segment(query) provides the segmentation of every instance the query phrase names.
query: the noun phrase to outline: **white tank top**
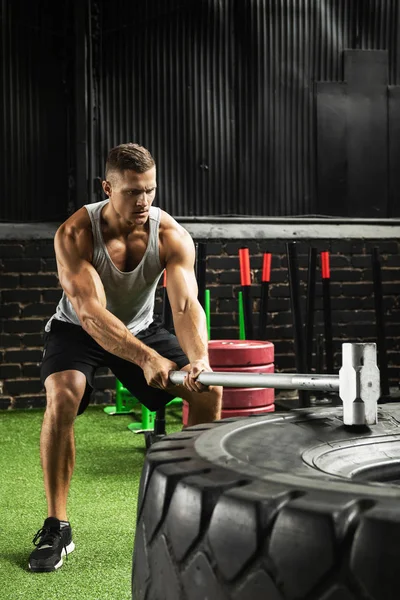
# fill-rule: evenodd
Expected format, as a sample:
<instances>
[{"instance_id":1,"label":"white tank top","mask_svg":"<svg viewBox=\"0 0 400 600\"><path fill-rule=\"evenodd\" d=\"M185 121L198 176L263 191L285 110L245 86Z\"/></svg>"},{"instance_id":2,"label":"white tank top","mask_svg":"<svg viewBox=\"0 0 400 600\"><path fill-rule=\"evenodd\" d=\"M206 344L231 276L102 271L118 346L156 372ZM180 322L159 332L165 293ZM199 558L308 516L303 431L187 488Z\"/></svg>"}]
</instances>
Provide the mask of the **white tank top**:
<instances>
[{"instance_id":1,"label":"white tank top","mask_svg":"<svg viewBox=\"0 0 400 600\"><path fill-rule=\"evenodd\" d=\"M100 218L102 209L110 200L107 199L101 202L85 205L91 221L94 247L92 264L98 273L104 286L108 310L123 322L133 335L146 328L152 323L156 288L160 277L163 271L159 256L159 227L161 210L156 207L150 207L149 216L149 236L146 251L141 261L133 271L127 272L120 271L113 263L104 242L101 230ZM49 331L52 318L73 324L81 325L77 315L64 292L55 313L46 324L45 330Z\"/></svg>"}]
</instances>

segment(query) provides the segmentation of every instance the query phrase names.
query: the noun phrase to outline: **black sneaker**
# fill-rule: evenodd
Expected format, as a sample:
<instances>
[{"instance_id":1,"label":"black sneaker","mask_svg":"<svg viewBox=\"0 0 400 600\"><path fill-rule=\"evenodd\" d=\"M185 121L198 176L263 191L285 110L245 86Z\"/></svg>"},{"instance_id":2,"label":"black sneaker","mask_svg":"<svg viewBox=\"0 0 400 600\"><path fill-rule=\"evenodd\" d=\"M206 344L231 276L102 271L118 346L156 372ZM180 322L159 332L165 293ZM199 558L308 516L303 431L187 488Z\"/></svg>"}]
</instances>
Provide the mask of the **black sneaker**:
<instances>
[{"instance_id":1,"label":"black sneaker","mask_svg":"<svg viewBox=\"0 0 400 600\"><path fill-rule=\"evenodd\" d=\"M36 549L31 554L29 560L29 570L36 572L51 572L61 567L63 563L63 558L74 550L75 546L72 540L72 531L70 526L60 528L60 521L53 517L49 517L44 522L43 528L38 531L33 540Z\"/></svg>"}]
</instances>

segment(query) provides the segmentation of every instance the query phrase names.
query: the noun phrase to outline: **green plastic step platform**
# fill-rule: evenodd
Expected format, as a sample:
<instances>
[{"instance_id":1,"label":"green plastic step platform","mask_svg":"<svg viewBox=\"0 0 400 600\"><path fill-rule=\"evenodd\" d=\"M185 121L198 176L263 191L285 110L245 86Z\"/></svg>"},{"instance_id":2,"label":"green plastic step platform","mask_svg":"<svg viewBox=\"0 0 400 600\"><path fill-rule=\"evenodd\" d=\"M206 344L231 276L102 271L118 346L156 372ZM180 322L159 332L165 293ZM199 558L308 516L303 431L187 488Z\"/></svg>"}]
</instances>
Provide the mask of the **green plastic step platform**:
<instances>
[{"instance_id":1,"label":"green plastic step platform","mask_svg":"<svg viewBox=\"0 0 400 600\"><path fill-rule=\"evenodd\" d=\"M115 405L110 405L105 407L104 410L105 413L111 416L123 415L128 414L132 412L134 407L139 403L138 399L131 394L122 384L117 378L116 381L116 401Z\"/></svg>"},{"instance_id":2,"label":"green plastic step platform","mask_svg":"<svg viewBox=\"0 0 400 600\"><path fill-rule=\"evenodd\" d=\"M106 406L104 409L105 414L112 416L131 414L140 407L141 413L141 421L132 422L128 426L129 429L135 433L141 433L154 430L154 424L156 413L147 409L144 405L140 404L139 400L134 396L121 383L117 378L116 383L116 401L115 405ZM167 405L178 404L182 404L182 398L175 398Z\"/></svg>"}]
</instances>

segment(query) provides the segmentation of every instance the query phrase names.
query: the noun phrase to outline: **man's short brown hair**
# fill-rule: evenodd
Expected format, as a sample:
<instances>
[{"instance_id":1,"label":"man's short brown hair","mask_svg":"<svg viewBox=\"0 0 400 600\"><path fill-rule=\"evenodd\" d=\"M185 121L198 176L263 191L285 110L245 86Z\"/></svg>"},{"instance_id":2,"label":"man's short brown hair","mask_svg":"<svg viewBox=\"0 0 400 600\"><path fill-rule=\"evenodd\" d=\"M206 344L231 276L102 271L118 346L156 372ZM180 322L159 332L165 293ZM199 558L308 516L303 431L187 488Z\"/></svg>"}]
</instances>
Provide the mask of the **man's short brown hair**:
<instances>
[{"instance_id":1,"label":"man's short brown hair","mask_svg":"<svg viewBox=\"0 0 400 600\"><path fill-rule=\"evenodd\" d=\"M127 169L132 170L138 173L143 173L155 166L155 162L149 151L145 148L135 143L124 143L126 144L121 144L111 149L108 155L106 163L105 172L106 179L108 179L110 172L115 171L121 172Z\"/></svg>"}]
</instances>

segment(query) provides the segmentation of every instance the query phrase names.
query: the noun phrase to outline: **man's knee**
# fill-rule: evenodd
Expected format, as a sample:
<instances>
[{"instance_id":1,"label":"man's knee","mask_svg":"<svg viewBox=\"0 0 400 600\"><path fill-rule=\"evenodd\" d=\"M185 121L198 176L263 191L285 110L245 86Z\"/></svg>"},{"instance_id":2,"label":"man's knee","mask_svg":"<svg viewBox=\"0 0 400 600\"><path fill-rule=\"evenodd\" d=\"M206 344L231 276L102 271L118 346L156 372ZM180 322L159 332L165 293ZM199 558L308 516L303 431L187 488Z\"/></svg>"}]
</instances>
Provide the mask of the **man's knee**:
<instances>
[{"instance_id":1,"label":"man's knee","mask_svg":"<svg viewBox=\"0 0 400 600\"><path fill-rule=\"evenodd\" d=\"M211 386L207 389L209 389L210 393L212 393L215 397L222 398L223 392L223 387L221 386Z\"/></svg>"},{"instance_id":2,"label":"man's knee","mask_svg":"<svg viewBox=\"0 0 400 600\"><path fill-rule=\"evenodd\" d=\"M220 386L209 386L207 389L201 392L197 392L185 391L187 395L187 399L188 403L194 402L198 403L199 402L206 405L219 407L222 402L223 388Z\"/></svg>"},{"instance_id":3,"label":"man's knee","mask_svg":"<svg viewBox=\"0 0 400 600\"><path fill-rule=\"evenodd\" d=\"M50 416L56 419L60 425L70 425L75 419L77 415L81 398L72 391L73 390L59 388L61 389L54 389L46 394L46 416Z\"/></svg>"},{"instance_id":4,"label":"man's knee","mask_svg":"<svg viewBox=\"0 0 400 600\"><path fill-rule=\"evenodd\" d=\"M46 413L59 418L61 422L66 424L75 419L86 387L86 377L81 372L77 375L75 371L52 374L47 378L45 383L47 404L46 409Z\"/></svg>"},{"instance_id":5,"label":"man's knee","mask_svg":"<svg viewBox=\"0 0 400 600\"><path fill-rule=\"evenodd\" d=\"M186 391L187 396L182 395L187 401L189 405L189 410L188 425L196 425L202 423L212 422L221 418L222 398L222 388L218 386L210 386L206 391L200 392L194 392Z\"/></svg>"},{"instance_id":6,"label":"man's knee","mask_svg":"<svg viewBox=\"0 0 400 600\"><path fill-rule=\"evenodd\" d=\"M221 386L209 386L205 391L201 392L202 396L204 394L208 395L211 399L215 400L219 400L222 399L223 391L223 387Z\"/></svg>"}]
</instances>

